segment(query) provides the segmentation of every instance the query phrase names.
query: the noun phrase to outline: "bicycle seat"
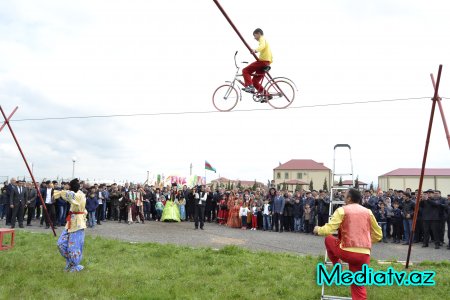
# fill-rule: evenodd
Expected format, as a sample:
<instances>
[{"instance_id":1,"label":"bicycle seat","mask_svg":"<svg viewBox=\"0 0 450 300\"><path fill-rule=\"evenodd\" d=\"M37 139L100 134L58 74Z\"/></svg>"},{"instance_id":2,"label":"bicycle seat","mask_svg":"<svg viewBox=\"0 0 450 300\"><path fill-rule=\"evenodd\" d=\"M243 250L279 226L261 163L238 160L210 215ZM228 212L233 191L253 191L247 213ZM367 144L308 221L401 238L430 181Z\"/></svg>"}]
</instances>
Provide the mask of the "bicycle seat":
<instances>
[{"instance_id":1,"label":"bicycle seat","mask_svg":"<svg viewBox=\"0 0 450 300\"><path fill-rule=\"evenodd\" d=\"M269 72L271 70L271 66L265 66L263 69L264 72Z\"/></svg>"}]
</instances>

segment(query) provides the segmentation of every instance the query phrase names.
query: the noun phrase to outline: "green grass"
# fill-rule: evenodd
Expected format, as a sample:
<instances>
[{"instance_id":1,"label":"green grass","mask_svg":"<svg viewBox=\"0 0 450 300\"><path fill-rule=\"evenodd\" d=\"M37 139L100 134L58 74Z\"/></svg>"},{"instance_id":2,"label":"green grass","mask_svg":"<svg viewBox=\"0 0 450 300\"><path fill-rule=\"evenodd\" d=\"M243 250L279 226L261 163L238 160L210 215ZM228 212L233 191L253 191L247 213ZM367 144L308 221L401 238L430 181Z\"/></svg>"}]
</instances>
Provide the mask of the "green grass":
<instances>
[{"instance_id":1,"label":"green grass","mask_svg":"<svg viewBox=\"0 0 450 300\"><path fill-rule=\"evenodd\" d=\"M0 299L180 299L320 299L321 288L315 284L316 264L321 261L320 257L298 256L287 254L260 252L255 253L235 246L228 246L218 251L206 248L194 248L146 243L136 244L96 237L86 236L83 263L86 269L79 273L63 273L64 262L56 247L56 238L50 235L17 231L16 236L16 244L14 250L0 251ZM368 287L369 299L448 299L450 294L450 262L437 263L428 262L412 267L417 270L431 269L437 271L435 287ZM326 289L330 295L349 295L349 287L332 287ZM372 263L373 269L388 269L386 265L382 266ZM403 266L395 266L396 270L402 270Z\"/></svg>"}]
</instances>

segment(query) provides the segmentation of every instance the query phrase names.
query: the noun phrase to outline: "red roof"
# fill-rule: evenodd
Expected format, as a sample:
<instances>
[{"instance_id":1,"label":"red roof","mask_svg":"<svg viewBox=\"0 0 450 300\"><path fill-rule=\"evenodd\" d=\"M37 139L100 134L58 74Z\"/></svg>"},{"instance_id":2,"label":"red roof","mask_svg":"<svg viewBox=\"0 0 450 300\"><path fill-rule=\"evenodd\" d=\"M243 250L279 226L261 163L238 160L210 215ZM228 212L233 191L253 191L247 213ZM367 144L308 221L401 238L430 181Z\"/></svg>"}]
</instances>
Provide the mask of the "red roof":
<instances>
[{"instance_id":1,"label":"red roof","mask_svg":"<svg viewBox=\"0 0 450 300\"><path fill-rule=\"evenodd\" d=\"M345 180L341 183L344 185L353 185L354 183L354 181L350 180ZM361 181L358 181L359 185L368 185L368 184Z\"/></svg>"},{"instance_id":2,"label":"red roof","mask_svg":"<svg viewBox=\"0 0 450 300\"><path fill-rule=\"evenodd\" d=\"M286 184L291 185L308 185L310 184L306 182L301 180L293 179L291 180L289 180L285 182Z\"/></svg>"},{"instance_id":3,"label":"red roof","mask_svg":"<svg viewBox=\"0 0 450 300\"><path fill-rule=\"evenodd\" d=\"M253 181L245 180L234 179L230 179L223 177L222 177L215 179L211 180L210 184L211 183L215 183L216 182L223 183L227 184L229 182L235 184L236 184L241 181L241 185L244 186L253 186L255 182L253 179ZM264 183L260 182L257 181L256 184L260 186L264 186Z\"/></svg>"},{"instance_id":4,"label":"red roof","mask_svg":"<svg viewBox=\"0 0 450 300\"><path fill-rule=\"evenodd\" d=\"M291 160L278 166L279 167L274 168L274 170L330 170L329 168L325 167L323 163L319 163L313 160L309 159L293 159Z\"/></svg>"},{"instance_id":5,"label":"red roof","mask_svg":"<svg viewBox=\"0 0 450 300\"><path fill-rule=\"evenodd\" d=\"M421 172L421 168L400 168L398 169L397 169L382 175L380 176L420 176ZM450 168L426 168L425 171L425 176L450 176Z\"/></svg>"}]
</instances>

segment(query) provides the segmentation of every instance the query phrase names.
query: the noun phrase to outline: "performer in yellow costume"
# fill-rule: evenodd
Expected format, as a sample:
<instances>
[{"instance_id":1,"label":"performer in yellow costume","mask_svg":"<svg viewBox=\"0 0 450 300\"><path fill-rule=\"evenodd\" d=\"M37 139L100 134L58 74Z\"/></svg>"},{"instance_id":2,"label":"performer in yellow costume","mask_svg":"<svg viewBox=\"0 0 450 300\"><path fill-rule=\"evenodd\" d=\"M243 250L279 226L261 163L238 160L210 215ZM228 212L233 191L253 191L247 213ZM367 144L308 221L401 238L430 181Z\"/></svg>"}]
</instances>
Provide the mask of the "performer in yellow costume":
<instances>
[{"instance_id":1,"label":"performer in yellow costume","mask_svg":"<svg viewBox=\"0 0 450 300\"><path fill-rule=\"evenodd\" d=\"M70 190L55 191L54 193L55 199L60 198L70 203L70 209L66 221L66 225L58 240L57 245L61 254L66 260L66 266L64 270L70 272L75 272L80 271L84 268L81 264L85 234L84 230L86 227L86 215L87 213L85 209L86 202L86 198L83 192L79 190L80 186L78 179L74 179L69 183Z\"/></svg>"}]
</instances>

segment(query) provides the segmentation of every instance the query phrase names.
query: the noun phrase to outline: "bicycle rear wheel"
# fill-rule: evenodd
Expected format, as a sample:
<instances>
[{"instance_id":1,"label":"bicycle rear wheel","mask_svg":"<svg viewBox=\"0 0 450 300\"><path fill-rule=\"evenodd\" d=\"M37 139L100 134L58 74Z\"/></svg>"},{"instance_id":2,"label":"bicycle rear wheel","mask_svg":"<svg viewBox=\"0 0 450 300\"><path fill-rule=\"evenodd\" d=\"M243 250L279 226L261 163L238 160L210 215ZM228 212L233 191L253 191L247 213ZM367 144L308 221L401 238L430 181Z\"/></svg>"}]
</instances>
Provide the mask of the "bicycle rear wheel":
<instances>
[{"instance_id":1,"label":"bicycle rear wheel","mask_svg":"<svg viewBox=\"0 0 450 300\"><path fill-rule=\"evenodd\" d=\"M239 97L240 94L234 86L228 84L224 84L226 85L219 86L215 91L213 95L213 104L216 109L223 112L230 111L237 105Z\"/></svg>"},{"instance_id":2,"label":"bicycle rear wheel","mask_svg":"<svg viewBox=\"0 0 450 300\"><path fill-rule=\"evenodd\" d=\"M276 109L281 109L286 108L291 105L294 100L295 96L295 89L292 84L285 80L281 79L276 79L268 83L266 90L271 97L272 95L272 99L268 101L269 105Z\"/></svg>"}]
</instances>

